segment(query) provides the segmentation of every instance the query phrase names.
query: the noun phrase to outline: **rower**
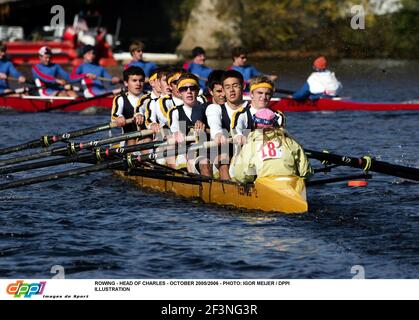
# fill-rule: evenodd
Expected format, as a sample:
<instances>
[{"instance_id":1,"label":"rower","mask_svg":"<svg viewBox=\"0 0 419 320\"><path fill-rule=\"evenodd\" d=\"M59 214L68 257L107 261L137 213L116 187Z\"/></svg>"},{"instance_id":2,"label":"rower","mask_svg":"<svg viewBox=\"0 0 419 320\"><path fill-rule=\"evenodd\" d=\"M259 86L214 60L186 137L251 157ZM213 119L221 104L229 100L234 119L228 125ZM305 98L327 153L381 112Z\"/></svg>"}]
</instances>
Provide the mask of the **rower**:
<instances>
[{"instance_id":1,"label":"rower","mask_svg":"<svg viewBox=\"0 0 419 320\"><path fill-rule=\"evenodd\" d=\"M39 89L39 95L42 96L78 97L77 93L72 90L71 86L66 83L71 82L75 82L70 77L68 73L63 70L60 65L51 63L52 51L49 47L45 46L40 48L39 53L40 62L32 67L32 74L36 84ZM61 85L65 91L59 90Z\"/></svg>"},{"instance_id":2,"label":"rower","mask_svg":"<svg viewBox=\"0 0 419 320\"><path fill-rule=\"evenodd\" d=\"M330 98L337 97L342 88L342 84L338 81L334 73L327 69L328 65L327 59L322 55L315 60L313 64L313 68L314 72L310 76L304 85L297 91L293 94L292 98L296 100L304 100L308 99L315 100L322 98Z\"/></svg>"},{"instance_id":3,"label":"rower","mask_svg":"<svg viewBox=\"0 0 419 320\"><path fill-rule=\"evenodd\" d=\"M207 102L198 106L193 109L192 116L192 121L195 123L199 121L204 124L208 129L209 127L206 115L207 108L211 105L215 104L216 105L222 105L226 103L226 98L225 93L222 86L222 78L225 72L226 71L220 70L215 70L208 75L208 81L206 86L211 97L211 102Z\"/></svg>"},{"instance_id":4,"label":"rower","mask_svg":"<svg viewBox=\"0 0 419 320\"><path fill-rule=\"evenodd\" d=\"M157 69L157 65L153 62L147 62L143 60L144 49L145 47L144 43L140 41L134 41L130 46L129 50L132 57L132 61L124 67L126 69L132 66L136 66L141 68L143 69L146 76L146 82L149 82L148 81L151 76L153 71Z\"/></svg>"},{"instance_id":5,"label":"rower","mask_svg":"<svg viewBox=\"0 0 419 320\"><path fill-rule=\"evenodd\" d=\"M117 77L112 77L106 70L106 69L94 62L96 56L95 49L92 45L87 45L82 49L82 54L84 61L81 65L73 69L70 78L75 81L82 81L83 86L85 87L84 93L84 97L89 98L101 95L105 94L109 91L105 87L103 81L107 81L113 84L117 84L121 80ZM116 89L111 92L115 95L120 94L120 89Z\"/></svg>"},{"instance_id":6,"label":"rower","mask_svg":"<svg viewBox=\"0 0 419 320\"><path fill-rule=\"evenodd\" d=\"M268 78L264 76L259 76L250 80L250 92L251 102L234 113L231 126L233 137L235 143L241 145L245 144L247 135L254 129L253 117L257 111L263 108L268 108L269 104L274 92L274 83ZM278 120L279 121L278 125L283 126L284 115L280 112L277 112Z\"/></svg>"},{"instance_id":7,"label":"rower","mask_svg":"<svg viewBox=\"0 0 419 320\"><path fill-rule=\"evenodd\" d=\"M239 72L243 75L245 83L247 83L253 78L262 75L260 71L253 66L247 63L248 57L248 50L242 47L235 47L232 51L233 65L228 69L235 70ZM274 82L278 79L278 75L266 75L270 80Z\"/></svg>"},{"instance_id":8,"label":"rower","mask_svg":"<svg viewBox=\"0 0 419 320\"><path fill-rule=\"evenodd\" d=\"M183 105L177 106L171 109L168 114L168 117L170 129L176 142L181 143L185 141L185 136L192 130L199 132L204 131L204 126L196 125L192 122L192 110L199 104L198 100L199 86L199 80L195 75L188 73L184 73L178 80L177 86L182 98ZM196 164L195 159L189 155L187 155L188 168L188 172L192 173L196 173L195 166L199 166L199 171L203 176L212 177L212 172L210 162L206 156L202 157L198 157ZM169 166L174 167L174 161L168 160Z\"/></svg>"},{"instance_id":9,"label":"rower","mask_svg":"<svg viewBox=\"0 0 419 320\"><path fill-rule=\"evenodd\" d=\"M166 124L168 121L168 114L171 109L177 106L183 105L182 97L178 89L177 83L179 78L183 75L183 70L179 69L172 69L167 75L167 82L168 88L171 93L165 95L158 100L159 108L158 113L158 117L160 121L160 124ZM161 87L167 91L167 88L165 88L165 83Z\"/></svg>"},{"instance_id":10,"label":"rower","mask_svg":"<svg viewBox=\"0 0 419 320\"><path fill-rule=\"evenodd\" d=\"M222 100L220 96L219 104L213 104L207 107L206 114L208 125L210 129L211 139L222 146L228 146L227 150L221 149L219 157L215 159L215 163L218 168L220 175L220 179L225 180L231 180L229 169L230 161L234 153L234 144L228 143L230 132L232 119L235 112L241 108L247 106L247 102L243 101L243 92L244 80L242 74L236 70L225 71L221 78L221 82L225 97L226 102L221 104Z\"/></svg>"},{"instance_id":11,"label":"rower","mask_svg":"<svg viewBox=\"0 0 419 320\"><path fill-rule=\"evenodd\" d=\"M127 93L122 93L114 98L112 112L112 120L117 122L118 126L122 128L124 134L145 129L144 120L144 110L138 110L136 114L136 107L142 105L143 90L145 78L144 71L138 67L130 67L124 71L123 73L124 83L127 89ZM137 144L136 139L126 141L128 146ZM135 117L135 123L126 125L126 120Z\"/></svg>"},{"instance_id":12,"label":"rower","mask_svg":"<svg viewBox=\"0 0 419 320\"><path fill-rule=\"evenodd\" d=\"M25 83L26 79L21 73L17 71L12 62L6 59L6 49L7 51L6 45L0 42L0 94L6 94L14 91L9 88L8 78L11 77L17 80L21 84ZM12 94L8 95L12 97ZM19 94L15 95L19 97Z\"/></svg>"},{"instance_id":13,"label":"rower","mask_svg":"<svg viewBox=\"0 0 419 320\"><path fill-rule=\"evenodd\" d=\"M187 72L194 74L199 78L199 82L201 90L204 91L206 88L206 83L208 80L209 75L213 70L205 65L206 59L206 54L205 50L201 47L195 47L192 51L192 56L193 60L189 63L185 63L184 68Z\"/></svg>"},{"instance_id":14,"label":"rower","mask_svg":"<svg viewBox=\"0 0 419 320\"><path fill-rule=\"evenodd\" d=\"M234 169L234 179L242 184L253 183L257 178L281 176L296 176L302 178L307 179L312 175L313 171L304 150L298 142L288 136L284 128L278 126L278 122L277 115L271 110L267 108L262 108L255 114L254 119L256 130L251 133L248 138L248 142L243 147L237 159Z\"/></svg>"},{"instance_id":15,"label":"rower","mask_svg":"<svg viewBox=\"0 0 419 320\"><path fill-rule=\"evenodd\" d=\"M160 82L158 78L159 69L155 69L151 74L149 78L149 83L151 87L151 92L145 95L142 104L139 108L143 108L144 112L146 128L150 128L153 122L156 122L155 115L153 119L153 114L155 114L155 109L157 101L161 97L161 93ZM137 113L141 110L137 109Z\"/></svg>"}]
</instances>

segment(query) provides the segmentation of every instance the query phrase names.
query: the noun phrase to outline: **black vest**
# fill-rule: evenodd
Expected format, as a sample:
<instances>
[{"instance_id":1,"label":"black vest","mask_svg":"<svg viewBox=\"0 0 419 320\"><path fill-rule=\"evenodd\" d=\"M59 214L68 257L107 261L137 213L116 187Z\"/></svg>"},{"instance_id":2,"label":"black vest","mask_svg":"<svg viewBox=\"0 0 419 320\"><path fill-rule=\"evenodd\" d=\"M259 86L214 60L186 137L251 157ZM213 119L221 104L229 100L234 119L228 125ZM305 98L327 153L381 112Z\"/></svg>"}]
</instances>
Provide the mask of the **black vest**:
<instances>
[{"instance_id":1,"label":"black vest","mask_svg":"<svg viewBox=\"0 0 419 320\"><path fill-rule=\"evenodd\" d=\"M129 97L125 94L122 95L123 101L123 110L122 115L123 115L125 119L130 119L134 117L135 112L135 108L131 103L128 98ZM138 131L137 125L134 123L124 126L122 131L126 134L127 133L134 132Z\"/></svg>"},{"instance_id":2,"label":"black vest","mask_svg":"<svg viewBox=\"0 0 419 320\"><path fill-rule=\"evenodd\" d=\"M176 110L178 110L179 118L179 122L184 122L186 123L186 127L188 133L189 131L189 130L195 127L194 124L191 119L188 118L184 110L184 105L179 105L181 106L176 107Z\"/></svg>"}]
</instances>

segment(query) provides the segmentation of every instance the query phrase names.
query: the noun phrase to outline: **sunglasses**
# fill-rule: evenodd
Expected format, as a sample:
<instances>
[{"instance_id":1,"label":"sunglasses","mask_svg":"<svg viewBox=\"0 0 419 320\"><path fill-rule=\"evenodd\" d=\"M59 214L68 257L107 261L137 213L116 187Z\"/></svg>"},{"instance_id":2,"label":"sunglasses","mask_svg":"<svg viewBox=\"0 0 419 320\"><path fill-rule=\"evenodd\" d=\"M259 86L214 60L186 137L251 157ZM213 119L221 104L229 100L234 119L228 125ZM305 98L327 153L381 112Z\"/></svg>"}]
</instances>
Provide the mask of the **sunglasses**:
<instances>
[{"instance_id":1,"label":"sunglasses","mask_svg":"<svg viewBox=\"0 0 419 320\"><path fill-rule=\"evenodd\" d=\"M198 86L184 86L179 88L179 92L187 92L189 90L193 92L197 92L199 90Z\"/></svg>"}]
</instances>

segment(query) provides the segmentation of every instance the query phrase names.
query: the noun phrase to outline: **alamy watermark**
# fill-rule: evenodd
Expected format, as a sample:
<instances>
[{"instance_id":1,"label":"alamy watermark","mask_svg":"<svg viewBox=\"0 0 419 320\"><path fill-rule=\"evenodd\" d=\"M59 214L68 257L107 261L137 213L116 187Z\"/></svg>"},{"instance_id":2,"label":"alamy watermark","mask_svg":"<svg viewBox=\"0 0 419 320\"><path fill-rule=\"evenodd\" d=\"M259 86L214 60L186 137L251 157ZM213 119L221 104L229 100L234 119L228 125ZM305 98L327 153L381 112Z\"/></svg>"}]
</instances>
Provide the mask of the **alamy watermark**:
<instances>
[{"instance_id":1,"label":"alamy watermark","mask_svg":"<svg viewBox=\"0 0 419 320\"><path fill-rule=\"evenodd\" d=\"M353 279L358 280L365 280L366 278L366 274L365 269L364 267L360 265L356 265L351 268L351 273L353 276L352 280Z\"/></svg>"},{"instance_id":2,"label":"alamy watermark","mask_svg":"<svg viewBox=\"0 0 419 320\"><path fill-rule=\"evenodd\" d=\"M54 15L53 16L50 22L51 29L52 28L64 28L65 26L65 10L63 6L59 5L55 5L51 7L50 13Z\"/></svg>"},{"instance_id":3,"label":"alamy watermark","mask_svg":"<svg viewBox=\"0 0 419 320\"><path fill-rule=\"evenodd\" d=\"M364 6L362 5L354 5L356 6L352 6L351 11L352 16L351 23L351 28L354 30L365 30L366 26L365 19L366 15Z\"/></svg>"}]
</instances>

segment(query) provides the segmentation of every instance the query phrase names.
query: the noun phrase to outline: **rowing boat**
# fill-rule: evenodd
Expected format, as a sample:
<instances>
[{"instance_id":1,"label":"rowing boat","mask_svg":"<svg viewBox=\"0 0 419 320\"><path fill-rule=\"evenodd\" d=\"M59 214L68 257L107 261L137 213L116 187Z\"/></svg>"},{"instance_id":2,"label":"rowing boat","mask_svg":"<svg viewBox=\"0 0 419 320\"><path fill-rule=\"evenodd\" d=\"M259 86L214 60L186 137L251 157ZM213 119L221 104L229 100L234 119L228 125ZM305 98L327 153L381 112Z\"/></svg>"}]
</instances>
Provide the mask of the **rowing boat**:
<instances>
[{"instance_id":1,"label":"rowing boat","mask_svg":"<svg viewBox=\"0 0 419 320\"><path fill-rule=\"evenodd\" d=\"M419 103L381 103L359 102L336 99L321 99L314 101L310 100L302 101L298 101L288 98L273 98L270 105L273 110L277 110L285 112L304 112L327 111L392 111L415 110L419 110ZM26 112L30 113L46 111L49 109L56 109L60 106L71 102L75 102L70 106L59 110L69 112L79 112L94 107L105 109L112 109L113 97L108 97L88 100L81 98L51 97L25 96L23 97L0 97L0 107L20 112Z\"/></svg>"},{"instance_id":2,"label":"rowing boat","mask_svg":"<svg viewBox=\"0 0 419 320\"><path fill-rule=\"evenodd\" d=\"M141 188L147 188L157 192L169 193L186 198L199 199L206 203L260 211L289 214L304 213L308 211L305 182L303 179L295 177L274 177L260 178L251 186L245 186L230 182L225 182L217 180L197 180L185 178L180 182L176 179L169 180L155 177L151 174L146 176L134 175L127 175L122 171L114 171L117 175Z\"/></svg>"}]
</instances>

